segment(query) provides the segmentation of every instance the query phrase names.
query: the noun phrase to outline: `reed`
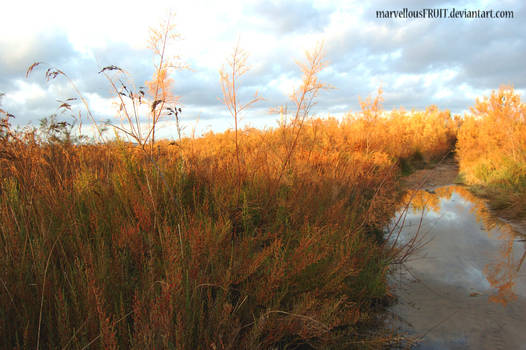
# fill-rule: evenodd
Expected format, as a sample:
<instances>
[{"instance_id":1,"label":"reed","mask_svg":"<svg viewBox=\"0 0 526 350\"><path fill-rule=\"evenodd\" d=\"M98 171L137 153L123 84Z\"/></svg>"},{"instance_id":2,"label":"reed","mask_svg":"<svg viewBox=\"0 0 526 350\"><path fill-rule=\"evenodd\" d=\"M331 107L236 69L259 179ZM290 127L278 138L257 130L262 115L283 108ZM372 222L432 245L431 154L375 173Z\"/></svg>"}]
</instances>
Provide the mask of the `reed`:
<instances>
[{"instance_id":1,"label":"reed","mask_svg":"<svg viewBox=\"0 0 526 350\"><path fill-rule=\"evenodd\" d=\"M316 76L324 66L321 48L315 49L301 67L305 79L292 98L296 111L274 130L237 129L196 138L178 137L178 141L155 140L155 128L161 116L178 116L181 111L168 104L164 94L167 84L161 59L155 80L161 88L136 92L107 76L120 101L125 124L116 127L136 142L137 146L120 139L90 143L72 139L71 125L52 120L38 129L12 130L7 112L0 125L0 303L0 348L13 349L39 348L82 349L152 348L197 349L343 348L380 348L398 338L370 331L377 323L377 315L391 295L385 279L391 263L400 252L385 244L383 229L395 211L399 192L400 161L420 155L425 159L435 159L449 152L455 133L448 114L433 107L423 112L382 112L379 98L363 103L361 112L341 119L313 119L309 111L323 85ZM237 120L241 105L236 101L234 80L224 76L225 102ZM147 103L152 127L142 133L136 105ZM123 74L123 70L112 65L100 72ZM64 75L61 71L51 69L48 74Z\"/></svg>"}]
</instances>

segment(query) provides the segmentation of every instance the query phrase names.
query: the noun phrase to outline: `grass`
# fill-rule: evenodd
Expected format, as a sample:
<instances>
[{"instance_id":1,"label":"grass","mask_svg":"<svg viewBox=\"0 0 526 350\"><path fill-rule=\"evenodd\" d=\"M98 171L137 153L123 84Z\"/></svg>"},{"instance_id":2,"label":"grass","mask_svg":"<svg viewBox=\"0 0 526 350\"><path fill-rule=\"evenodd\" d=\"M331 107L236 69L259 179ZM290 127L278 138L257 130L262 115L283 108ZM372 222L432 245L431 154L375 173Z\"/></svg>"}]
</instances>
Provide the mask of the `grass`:
<instances>
[{"instance_id":1,"label":"grass","mask_svg":"<svg viewBox=\"0 0 526 350\"><path fill-rule=\"evenodd\" d=\"M2 258L0 299L5 311L0 314L1 348L18 348L94 348L267 348L278 347L337 348L343 343L360 339L367 344L378 344L362 329L374 321L375 305L384 303L389 291L385 279L395 252L383 246L382 228L394 212L399 171L394 157L380 151L365 152L348 143L327 142L329 135L348 132L342 124L333 129L333 121L312 120L304 126L284 172L282 161L289 153L287 147L296 130L286 127L266 131L246 130L240 132L239 154L243 177L238 179L238 160L234 133L211 134L198 139L182 139L180 146L159 142L155 165L142 149L120 141L103 144L76 145L63 140L41 140L34 134L15 135L2 145L11 158L3 160L0 211Z\"/></svg>"},{"instance_id":2,"label":"grass","mask_svg":"<svg viewBox=\"0 0 526 350\"><path fill-rule=\"evenodd\" d=\"M133 141L78 142L72 135L71 125L51 119L38 129L12 130L7 112L0 127L0 306L0 348L118 349L293 349L382 348L400 337L371 330L390 295L386 279L390 263L405 253L385 243L383 229L397 208L402 159L432 160L441 158L453 147L455 132L449 113L432 107L422 112L395 111L386 115L381 108L381 95L362 102L362 111L339 120L311 118L310 111L320 89L327 87L316 78L324 65L321 45L300 66L305 79L292 96L295 112L285 116L278 128L265 130L237 129L237 118L246 105L237 101L237 79L243 75L231 63L232 75L221 72L225 101L236 123L235 129L218 134L210 133L199 138L181 138L178 108L172 107L175 98L169 94L168 65L163 49L156 50L160 58L153 81L149 83L150 99L144 90L135 91L108 73L123 74L123 69L113 66L102 69L121 104L124 124L115 127ZM155 140L155 127L167 113L177 119L178 141ZM142 132L138 112L144 103L149 109L150 127ZM171 27L169 20L153 41L165 43ZM52 67L45 72L48 79L68 75ZM245 61L236 49L232 62Z\"/></svg>"}]
</instances>

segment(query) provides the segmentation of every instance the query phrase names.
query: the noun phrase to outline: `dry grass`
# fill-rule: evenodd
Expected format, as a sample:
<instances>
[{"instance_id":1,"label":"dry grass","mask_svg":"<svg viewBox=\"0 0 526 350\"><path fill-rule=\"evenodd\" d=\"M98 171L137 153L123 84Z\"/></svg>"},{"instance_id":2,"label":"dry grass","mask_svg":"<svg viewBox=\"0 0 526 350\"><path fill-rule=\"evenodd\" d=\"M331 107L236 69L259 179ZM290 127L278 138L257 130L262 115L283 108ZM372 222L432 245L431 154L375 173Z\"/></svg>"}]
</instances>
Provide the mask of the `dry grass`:
<instances>
[{"instance_id":1,"label":"dry grass","mask_svg":"<svg viewBox=\"0 0 526 350\"><path fill-rule=\"evenodd\" d=\"M150 100L141 89L138 94L109 80L121 102L124 124L118 128L138 143L137 148L120 140L94 144L74 143L69 125L52 120L41 130L12 131L7 115L0 126L0 305L0 347L11 349L40 348L80 349L93 348L257 349L278 348L380 348L397 338L369 333L379 307L390 296L386 281L389 265L399 252L385 244L383 228L394 213L398 197L400 164L416 159L435 160L451 150L455 129L447 113L432 107L424 112L396 112L386 115L381 109L381 97L362 103L362 112L342 119L311 119L309 111L323 85L316 77L324 65L321 47L306 56L303 84L291 95L296 111L275 129L263 130L247 129L208 134L200 138L178 138L177 142L155 141L155 127L164 112L177 117L180 110L165 106L166 73L161 58ZM234 78L224 77L225 102L237 120L241 105L237 102ZM152 126L142 134L134 103L149 105ZM120 68L111 66L101 72L123 73Z\"/></svg>"},{"instance_id":2,"label":"dry grass","mask_svg":"<svg viewBox=\"0 0 526 350\"><path fill-rule=\"evenodd\" d=\"M396 151L390 155L385 135L388 119L377 124L381 130L372 129L368 146L355 133L358 121L306 120L301 131L290 126L271 130L242 130L239 134L238 164L234 132L207 135L198 139L182 139L181 144L158 143L155 167L148 153L120 142L81 146L63 141L40 140L35 134L18 134L5 139L1 167L0 224L2 252L0 277L3 283L0 301L5 307L0 319L3 347L82 348L91 343L91 347L147 348L254 348L306 344L312 347L336 347L340 339L363 339L361 327L371 321L372 308L388 295L385 277L394 252L383 245L382 228L395 210L398 171ZM400 135L392 136L393 146L399 144Z\"/></svg>"}]
</instances>

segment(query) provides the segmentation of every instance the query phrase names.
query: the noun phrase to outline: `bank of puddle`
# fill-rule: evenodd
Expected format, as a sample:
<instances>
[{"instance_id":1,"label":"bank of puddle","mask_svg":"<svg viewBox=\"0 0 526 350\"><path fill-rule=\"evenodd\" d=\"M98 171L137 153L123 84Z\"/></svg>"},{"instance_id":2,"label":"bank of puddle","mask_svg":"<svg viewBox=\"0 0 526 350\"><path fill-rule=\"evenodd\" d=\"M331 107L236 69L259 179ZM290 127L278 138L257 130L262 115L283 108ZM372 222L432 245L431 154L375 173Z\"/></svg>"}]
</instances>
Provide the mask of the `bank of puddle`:
<instances>
[{"instance_id":1,"label":"bank of puddle","mask_svg":"<svg viewBox=\"0 0 526 350\"><path fill-rule=\"evenodd\" d=\"M451 185L428 190L412 190L407 194L389 228L391 242L406 249L413 249L404 262L393 265L394 270L390 281L393 294L397 297L397 302L390 308L387 323L395 332L409 334L415 342L413 349L526 349L526 237L509 224L492 216L484 201L474 196L464 187Z\"/></svg>"}]
</instances>

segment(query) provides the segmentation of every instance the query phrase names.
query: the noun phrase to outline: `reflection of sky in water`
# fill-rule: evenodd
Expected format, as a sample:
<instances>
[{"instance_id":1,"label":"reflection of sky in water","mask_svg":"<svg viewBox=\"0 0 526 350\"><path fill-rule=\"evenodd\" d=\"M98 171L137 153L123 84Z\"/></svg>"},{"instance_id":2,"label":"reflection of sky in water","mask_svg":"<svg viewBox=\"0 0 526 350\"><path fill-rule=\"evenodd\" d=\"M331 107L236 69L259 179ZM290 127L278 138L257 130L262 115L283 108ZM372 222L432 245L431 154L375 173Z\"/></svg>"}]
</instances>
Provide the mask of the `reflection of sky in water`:
<instances>
[{"instance_id":1,"label":"reflection of sky in water","mask_svg":"<svg viewBox=\"0 0 526 350\"><path fill-rule=\"evenodd\" d=\"M412 255L406 265L421 276L441 282L460 287L482 291L492 289L488 278L488 270L509 262L507 267L511 274L524 252L524 243L514 242L514 236L500 231L497 227L487 233L481 221L477 221L475 204L481 207L481 203L474 203L464 198L451 187L449 192L450 198L444 197L440 198L434 197L436 210L417 208L410 208L407 213L403 227L400 232L399 242L403 244L413 237L420 226L419 236L425 244ZM526 282L523 273L515 274L514 279L515 284L514 293L521 295L526 295ZM423 193L424 197L436 196L435 193ZM391 229L401 213L400 211L391 224ZM504 248L509 247L507 257Z\"/></svg>"}]
</instances>

